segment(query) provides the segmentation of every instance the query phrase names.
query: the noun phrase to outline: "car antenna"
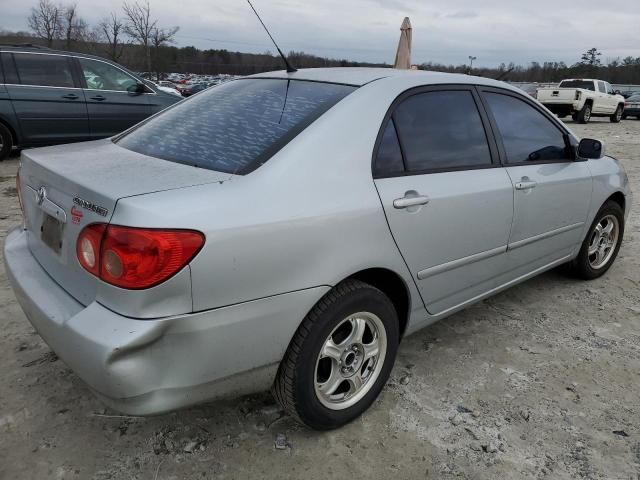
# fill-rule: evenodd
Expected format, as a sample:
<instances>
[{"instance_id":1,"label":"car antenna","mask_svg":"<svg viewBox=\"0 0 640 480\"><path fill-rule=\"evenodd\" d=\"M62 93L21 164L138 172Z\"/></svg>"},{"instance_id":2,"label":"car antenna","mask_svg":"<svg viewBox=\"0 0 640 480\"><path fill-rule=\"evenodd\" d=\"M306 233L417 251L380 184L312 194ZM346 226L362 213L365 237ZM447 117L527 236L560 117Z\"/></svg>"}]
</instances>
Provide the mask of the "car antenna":
<instances>
[{"instance_id":1,"label":"car antenna","mask_svg":"<svg viewBox=\"0 0 640 480\"><path fill-rule=\"evenodd\" d=\"M289 62L286 57L280 49L264 23L261 18L252 4L250 0L247 0L248 3L260 22L275 46L279 54L282 58L286 66L286 70L289 74L297 71L297 69L292 66Z\"/></svg>"}]
</instances>

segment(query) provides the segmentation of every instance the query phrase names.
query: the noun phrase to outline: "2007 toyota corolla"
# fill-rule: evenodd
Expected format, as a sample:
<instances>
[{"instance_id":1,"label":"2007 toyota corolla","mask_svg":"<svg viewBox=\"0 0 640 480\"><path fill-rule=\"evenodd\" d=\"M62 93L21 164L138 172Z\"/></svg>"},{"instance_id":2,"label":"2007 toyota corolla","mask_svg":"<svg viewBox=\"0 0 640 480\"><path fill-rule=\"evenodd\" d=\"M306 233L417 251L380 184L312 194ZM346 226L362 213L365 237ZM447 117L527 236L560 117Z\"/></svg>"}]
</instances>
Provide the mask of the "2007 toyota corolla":
<instances>
[{"instance_id":1,"label":"2007 toyota corolla","mask_svg":"<svg viewBox=\"0 0 640 480\"><path fill-rule=\"evenodd\" d=\"M210 89L109 140L24 151L18 180L25 224L7 236L4 260L17 297L30 321L55 352L111 407L132 414L154 414L229 394L237 395L270 388L288 413L315 429L334 428L354 419L372 404L388 378L402 337L462 308L552 267L566 263L577 276L592 280L611 267L620 246L631 200L627 178L617 160L606 156L599 141L578 139L538 103L503 83L469 76L381 69L314 69L253 76Z\"/></svg>"}]
</instances>

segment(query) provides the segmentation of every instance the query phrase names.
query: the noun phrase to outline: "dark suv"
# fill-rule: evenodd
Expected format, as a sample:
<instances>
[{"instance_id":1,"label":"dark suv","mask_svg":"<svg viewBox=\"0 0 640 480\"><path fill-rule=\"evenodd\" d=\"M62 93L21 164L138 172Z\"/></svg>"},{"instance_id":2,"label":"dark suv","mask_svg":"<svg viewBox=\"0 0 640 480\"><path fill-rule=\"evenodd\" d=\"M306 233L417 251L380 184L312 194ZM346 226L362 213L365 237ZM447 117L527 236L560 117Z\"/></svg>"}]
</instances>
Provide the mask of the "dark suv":
<instances>
[{"instance_id":1,"label":"dark suv","mask_svg":"<svg viewBox=\"0 0 640 480\"><path fill-rule=\"evenodd\" d=\"M157 89L120 65L95 56L31 46L0 46L0 160L8 156L13 146L30 147L104 138L122 131L181 99L175 96Z\"/></svg>"}]
</instances>

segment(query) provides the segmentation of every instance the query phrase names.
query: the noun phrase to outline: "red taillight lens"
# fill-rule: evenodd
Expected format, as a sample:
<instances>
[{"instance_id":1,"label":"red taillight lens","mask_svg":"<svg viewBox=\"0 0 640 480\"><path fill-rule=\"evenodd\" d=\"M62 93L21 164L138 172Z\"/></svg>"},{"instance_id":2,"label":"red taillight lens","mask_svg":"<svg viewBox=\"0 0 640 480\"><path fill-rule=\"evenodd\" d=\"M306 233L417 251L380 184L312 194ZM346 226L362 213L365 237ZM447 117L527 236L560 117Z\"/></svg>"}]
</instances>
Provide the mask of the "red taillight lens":
<instances>
[{"instance_id":1,"label":"red taillight lens","mask_svg":"<svg viewBox=\"0 0 640 480\"><path fill-rule=\"evenodd\" d=\"M148 229L99 224L94 224L85 228L78 237L77 246L78 259L83 267L106 282L125 289L140 289L149 288L165 281L182 269L197 254L204 244L205 239L202 233L189 230L174 230ZM102 229L96 249L92 241L99 229ZM91 251L98 252L92 265Z\"/></svg>"}]
</instances>

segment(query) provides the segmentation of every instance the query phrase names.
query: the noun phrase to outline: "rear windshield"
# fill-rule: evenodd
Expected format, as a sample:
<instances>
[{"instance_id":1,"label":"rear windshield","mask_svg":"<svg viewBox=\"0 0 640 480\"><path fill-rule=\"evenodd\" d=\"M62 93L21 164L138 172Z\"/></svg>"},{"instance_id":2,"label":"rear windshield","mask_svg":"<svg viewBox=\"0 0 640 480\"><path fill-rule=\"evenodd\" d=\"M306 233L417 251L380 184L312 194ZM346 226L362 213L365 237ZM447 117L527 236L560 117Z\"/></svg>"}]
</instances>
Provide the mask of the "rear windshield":
<instances>
[{"instance_id":1,"label":"rear windshield","mask_svg":"<svg viewBox=\"0 0 640 480\"><path fill-rule=\"evenodd\" d=\"M567 80L560 83L559 88L576 88L589 90L594 91L594 81L576 80Z\"/></svg>"},{"instance_id":2,"label":"rear windshield","mask_svg":"<svg viewBox=\"0 0 640 480\"><path fill-rule=\"evenodd\" d=\"M246 174L260 166L312 122L356 88L352 86L295 80L279 79L239 79L208 89L190 99L180 103L117 139L116 143L122 147L147 155L175 162L228 173Z\"/></svg>"}]
</instances>

